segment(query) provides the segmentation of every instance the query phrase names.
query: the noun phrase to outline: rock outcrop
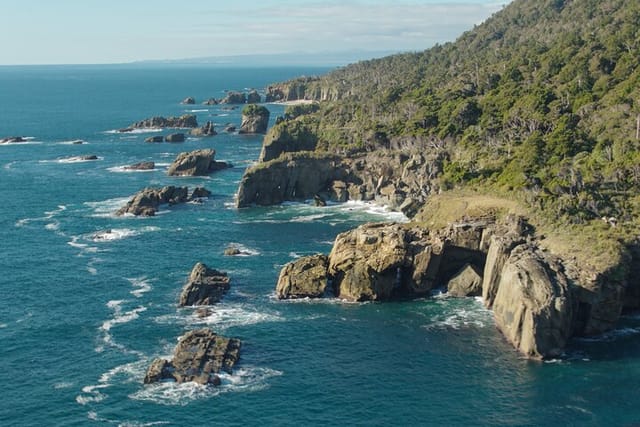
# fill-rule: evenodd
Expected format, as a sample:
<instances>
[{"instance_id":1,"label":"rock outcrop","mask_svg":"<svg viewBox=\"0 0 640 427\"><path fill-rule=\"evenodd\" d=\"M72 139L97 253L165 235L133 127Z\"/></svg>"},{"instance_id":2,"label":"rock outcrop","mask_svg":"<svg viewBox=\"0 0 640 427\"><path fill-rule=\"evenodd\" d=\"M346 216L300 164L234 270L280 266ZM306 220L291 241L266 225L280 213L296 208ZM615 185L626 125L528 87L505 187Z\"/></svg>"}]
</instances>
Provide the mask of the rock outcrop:
<instances>
[{"instance_id":1,"label":"rock outcrop","mask_svg":"<svg viewBox=\"0 0 640 427\"><path fill-rule=\"evenodd\" d=\"M286 265L281 271L276 288L276 293L279 299L300 298L316 298L324 296L327 287L328 275L327 277L328 259L325 255L315 255L313 256L305 257Z\"/></svg>"},{"instance_id":2,"label":"rock outcrop","mask_svg":"<svg viewBox=\"0 0 640 427\"><path fill-rule=\"evenodd\" d=\"M132 124L128 127L119 130L119 132L130 132L135 129L149 129L172 128L194 128L198 127L197 119L195 115L184 115L177 117L166 117L158 116L146 119Z\"/></svg>"},{"instance_id":3,"label":"rock outcrop","mask_svg":"<svg viewBox=\"0 0 640 427\"><path fill-rule=\"evenodd\" d=\"M261 153L259 159L260 162L266 162L275 159L284 153L290 152L309 151L314 151L317 145L318 139L315 133L308 127L299 121L286 121L272 127L264 138Z\"/></svg>"},{"instance_id":4,"label":"rock outcrop","mask_svg":"<svg viewBox=\"0 0 640 427\"><path fill-rule=\"evenodd\" d=\"M155 167L155 163L152 161L148 161L144 162L140 162L130 165L124 167L125 170L134 170L138 171L145 170L153 170Z\"/></svg>"},{"instance_id":5,"label":"rock outcrop","mask_svg":"<svg viewBox=\"0 0 640 427\"><path fill-rule=\"evenodd\" d=\"M239 133L244 134L263 134L267 131L270 113L268 109L263 106L259 106L254 104L250 104L245 107L242 112L242 121Z\"/></svg>"},{"instance_id":6,"label":"rock outcrop","mask_svg":"<svg viewBox=\"0 0 640 427\"><path fill-rule=\"evenodd\" d=\"M245 93L241 92L230 91L227 94L220 102L222 104L245 104L247 100L247 97Z\"/></svg>"},{"instance_id":7,"label":"rock outcrop","mask_svg":"<svg viewBox=\"0 0 640 427\"><path fill-rule=\"evenodd\" d=\"M226 273L211 269L202 263L197 263L193 268L180 296L179 305L184 306L211 305L219 302L230 287L230 280Z\"/></svg>"},{"instance_id":8,"label":"rock outcrop","mask_svg":"<svg viewBox=\"0 0 640 427\"><path fill-rule=\"evenodd\" d=\"M185 140L185 134L183 133L176 133L174 134L170 134L164 137L165 142L176 143L184 142Z\"/></svg>"},{"instance_id":9,"label":"rock outcrop","mask_svg":"<svg viewBox=\"0 0 640 427\"><path fill-rule=\"evenodd\" d=\"M210 98L203 102L203 105L207 105L209 106L214 105L218 105L219 101L217 99L213 98Z\"/></svg>"},{"instance_id":10,"label":"rock outcrop","mask_svg":"<svg viewBox=\"0 0 640 427\"><path fill-rule=\"evenodd\" d=\"M151 143L160 143L164 142L164 136L160 135L156 135L158 136L152 136L145 138L144 142Z\"/></svg>"},{"instance_id":11,"label":"rock outcrop","mask_svg":"<svg viewBox=\"0 0 640 427\"><path fill-rule=\"evenodd\" d=\"M251 90L247 95L247 101L245 101L249 104L256 104L261 102L261 97L259 93L255 90Z\"/></svg>"},{"instance_id":12,"label":"rock outcrop","mask_svg":"<svg viewBox=\"0 0 640 427\"><path fill-rule=\"evenodd\" d=\"M169 167L167 173L170 176L204 176L216 171L230 167L228 163L215 160L215 150L211 149L202 149L189 152L184 152L180 153Z\"/></svg>"},{"instance_id":13,"label":"rock outcrop","mask_svg":"<svg viewBox=\"0 0 640 427\"><path fill-rule=\"evenodd\" d=\"M231 373L233 366L238 362L241 344L240 340L218 335L209 329L192 330L181 337L171 360L155 359L148 369L143 382L147 384L170 380L180 383L193 382L204 385L221 385L221 380L217 374L223 371Z\"/></svg>"},{"instance_id":14,"label":"rock outcrop","mask_svg":"<svg viewBox=\"0 0 640 427\"><path fill-rule=\"evenodd\" d=\"M128 214L139 216L154 216L161 205L166 204L173 205L187 202L191 200L189 196L187 187L181 187L167 186L162 188L146 188L137 193L128 203L116 212L117 216Z\"/></svg>"},{"instance_id":15,"label":"rock outcrop","mask_svg":"<svg viewBox=\"0 0 640 427\"><path fill-rule=\"evenodd\" d=\"M186 97L183 101L182 99L181 104L188 105L192 105L196 103L196 101L194 97L188 96L190 97Z\"/></svg>"},{"instance_id":16,"label":"rock outcrop","mask_svg":"<svg viewBox=\"0 0 640 427\"><path fill-rule=\"evenodd\" d=\"M447 284L447 292L449 296L459 297L478 296L482 294L482 277L478 272L475 267L467 263Z\"/></svg>"},{"instance_id":17,"label":"rock outcrop","mask_svg":"<svg viewBox=\"0 0 640 427\"><path fill-rule=\"evenodd\" d=\"M204 137L213 136L217 135L213 122L207 120L206 124L201 127L195 128L189 133L193 136L200 137Z\"/></svg>"}]
</instances>

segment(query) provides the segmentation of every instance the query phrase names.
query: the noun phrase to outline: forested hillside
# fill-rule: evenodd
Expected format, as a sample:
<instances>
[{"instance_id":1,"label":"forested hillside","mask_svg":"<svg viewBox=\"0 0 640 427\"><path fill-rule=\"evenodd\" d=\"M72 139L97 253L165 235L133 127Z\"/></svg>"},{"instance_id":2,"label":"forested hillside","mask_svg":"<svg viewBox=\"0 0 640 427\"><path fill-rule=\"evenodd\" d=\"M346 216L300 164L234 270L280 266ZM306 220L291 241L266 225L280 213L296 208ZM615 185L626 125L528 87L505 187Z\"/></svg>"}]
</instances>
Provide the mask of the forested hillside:
<instances>
[{"instance_id":1,"label":"forested hillside","mask_svg":"<svg viewBox=\"0 0 640 427\"><path fill-rule=\"evenodd\" d=\"M290 110L288 119L277 126L288 129L290 137L313 134L317 140L316 150L347 154L401 146L400 141L420 142L429 151L441 153L440 189L471 188L512 195L540 212L561 223L583 224L602 217L614 217L618 226L633 226L640 208L640 3L636 0L516 0L484 23L464 34L456 41L418 53L402 54L349 66L317 79L302 79L275 86L270 91L285 91L284 98L323 100L318 111Z\"/></svg>"}]
</instances>

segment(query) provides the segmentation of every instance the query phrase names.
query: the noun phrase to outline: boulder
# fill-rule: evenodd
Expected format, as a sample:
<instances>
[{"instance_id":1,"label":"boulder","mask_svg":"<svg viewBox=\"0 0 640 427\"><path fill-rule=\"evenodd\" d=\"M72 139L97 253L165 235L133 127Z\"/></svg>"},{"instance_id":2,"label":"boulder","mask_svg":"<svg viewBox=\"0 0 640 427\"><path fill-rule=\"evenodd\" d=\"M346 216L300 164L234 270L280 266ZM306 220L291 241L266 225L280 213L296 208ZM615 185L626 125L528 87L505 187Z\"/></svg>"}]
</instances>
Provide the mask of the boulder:
<instances>
[{"instance_id":1,"label":"boulder","mask_svg":"<svg viewBox=\"0 0 640 427\"><path fill-rule=\"evenodd\" d=\"M119 216L126 214L132 214L138 216L154 216L161 204L173 204L188 202L188 187L181 187L167 186L160 189L156 188L146 188L137 193L127 204L115 213Z\"/></svg>"},{"instance_id":2,"label":"boulder","mask_svg":"<svg viewBox=\"0 0 640 427\"><path fill-rule=\"evenodd\" d=\"M233 367L238 361L241 344L240 340L219 335L206 328L187 332L181 337L175 350L172 360L156 359L152 362L144 378L144 383L149 384L161 381L171 380L178 383L193 382L204 385L219 386L221 382L217 374L223 371L231 373Z\"/></svg>"},{"instance_id":3,"label":"boulder","mask_svg":"<svg viewBox=\"0 0 640 427\"><path fill-rule=\"evenodd\" d=\"M151 143L159 143L164 142L164 136L160 135L156 135L158 136L153 136L145 138L144 142Z\"/></svg>"},{"instance_id":4,"label":"boulder","mask_svg":"<svg viewBox=\"0 0 640 427\"><path fill-rule=\"evenodd\" d=\"M327 205L327 203L325 199L321 196L317 194L313 196L314 204L317 207L326 207Z\"/></svg>"},{"instance_id":5,"label":"boulder","mask_svg":"<svg viewBox=\"0 0 640 427\"><path fill-rule=\"evenodd\" d=\"M183 133L174 133L176 134L171 134L164 137L165 142L175 143L184 142L185 140L185 134Z\"/></svg>"},{"instance_id":6,"label":"boulder","mask_svg":"<svg viewBox=\"0 0 640 427\"><path fill-rule=\"evenodd\" d=\"M210 197L212 193L210 191L203 187L196 187L193 191L191 195L191 200L202 198L206 198Z\"/></svg>"},{"instance_id":7,"label":"boulder","mask_svg":"<svg viewBox=\"0 0 640 427\"><path fill-rule=\"evenodd\" d=\"M166 117L158 116L150 118L131 124L128 128L120 129L120 132L129 132L135 129L145 129L168 128L196 128L198 125L196 115L191 114L175 117Z\"/></svg>"},{"instance_id":8,"label":"boulder","mask_svg":"<svg viewBox=\"0 0 640 427\"><path fill-rule=\"evenodd\" d=\"M207 106L216 105L219 103L217 99L213 98L210 98L204 102L203 101L203 105L209 105Z\"/></svg>"},{"instance_id":9,"label":"boulder","mask_svg":"<svg viewBox=\"0 0 640 427\"><path fill-rule=\"evenodd\" d=\"M215 155L215 150L211 149L202 149L189 152L184 152L180 153L169 167L167 173L170 176L205 176L215 171L231 167L227 162L214 161Z\"/></svg>"},{"instance_id":10,"label":"boulder","mask_svg":"<svg viewBox=\"0 0 640 427\"><path fill-rule=\"evenodd\" d=\"M242 254L242 253L239 248L231 246L230 246L226 248L225 249L223 253L226 256L236 256Z\"/></svg>"},{"instance_id":11,"label":"boulder","mask_svg":"<svg viewBox=\"0 0 640 427\"><path fill-rule=\"evenodd\" d=\"M225 98L220 101L220 103L225 104L245 104L247 100L246 95L246 94L242 92L237 92L232 91L228 92Z\"/></svg>"},{"instance_id":12,"label":"boulder","mask_svg":"<svg viewBox=\"0 0 640 427\"><path fill-rule=\"evenodd\" d=\"M239 133L244 134L264 134L267 130L270 114L268 109L263 106L259 106L254 104L250 104L245 107L242 112L242 122Z\"/></svg>"},{"instance_id":13,"label":"boulder","mask_svg":"<svg viewBox=\"0 0 640 427\"><path fill-rule=\"evenodd\" d=\"M259 93L255 90L252 90L248 93L246 103L251 104L256 104L261 102L261 97Z\"/></svg>"},{"instance_id":14,"label":"boulder","mask_svg":"<svg viewBox=\"0 0 640 427\"><path fill-rule=\"evenodd\" d=\"M276 293L279 299L302 298L316 298L324 296L327 287L328 277L327 271L328 267L328 258L324 255L314 255L301 258L286 265L281 271L276 288Z\"/></svg>"},{"instance_id":15,"label":"boulder","mask_svg":"<svg viewBox=\"0 0 640 427\"><path fill-rule=\"evenodd\" d=\"M449 296L457 297L478 296L482 294L482 278L475 267L471 264L467 264L447 283L447 291Z\"/></svg>"},{"instance_id":16,"label":"boulder","mask_svg":"<svg viewBox=\"0 0 640 427\"><path fill-rule=\"evenodd\" d=\"M561 268L552 260L547 259L541 252L531 245L523 244L514 249L505 263L500 276L500 281L493 305L493 310L497 327L512 345L527 357L540 359L560 356L572 332L573 312L573 305L568 281Z\"/></svg>"},{"instance_id":17,"label":"boulder","mask_svg":"<svg viewBox=\"0 0 640 427\"><path fill-rule=\"evenodd\" d=\"M152 161L147 161L145 162L141 162L130 165L124 167L125 170L153 170L155 167L155 163Z\"/></svg>"},{"instance_id":18,"label":"boulder","mask_svg":"<svg viewBox=\"0 0 640 427\"><path fill-rule=\"evenodd\" d=\"M220 272L214 269L210 269L204 263L197 263L193 268L187 281L182 290L179 301L179 306L211 305L219 302L230 287L229 278L226 273Z\"/></svg>"},{"instance_id":19,"label":"boulder","mask_svg":"<svg viewBox=\"0 0 640 427\"><path fill-rule=\"evenodd\" d=\"M189 96L181 101L181 104L190 105L192 105L196 103L196 101L194 97Z\"/></svg>"},{"instance_id":20,"label":"boulder","mask_svg":"<svg viewBox=\"0 0 640 427\"><path fill-rule=\"evenodd\" d=\"M217 135L213 122L207 120L206 124L201 127L193 129L190 133L192 136L201 137L213 136Z\"/></svg>"}]
</instances>

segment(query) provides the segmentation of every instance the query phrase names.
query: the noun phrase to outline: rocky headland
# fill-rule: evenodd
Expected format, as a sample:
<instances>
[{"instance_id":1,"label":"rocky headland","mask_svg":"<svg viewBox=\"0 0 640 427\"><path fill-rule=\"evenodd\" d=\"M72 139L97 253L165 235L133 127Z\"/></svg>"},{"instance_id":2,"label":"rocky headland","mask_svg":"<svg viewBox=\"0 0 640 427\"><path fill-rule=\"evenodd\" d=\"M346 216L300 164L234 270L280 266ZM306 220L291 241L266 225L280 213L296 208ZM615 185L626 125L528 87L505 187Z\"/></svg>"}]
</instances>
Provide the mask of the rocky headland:
<instances>
[{"instance_id":1,"label":"rocky headland","mask_svg":"<svg viewBox=\"0 0 640 427\"><path fill-rule=\"evenodd\" d=\"M239 133L244 134L263 134L267 131L270 113L268 109L263 106L259 106L254 104L249 104L242 110L242 122L240 128Z\"/></svg>"}]
</instances>

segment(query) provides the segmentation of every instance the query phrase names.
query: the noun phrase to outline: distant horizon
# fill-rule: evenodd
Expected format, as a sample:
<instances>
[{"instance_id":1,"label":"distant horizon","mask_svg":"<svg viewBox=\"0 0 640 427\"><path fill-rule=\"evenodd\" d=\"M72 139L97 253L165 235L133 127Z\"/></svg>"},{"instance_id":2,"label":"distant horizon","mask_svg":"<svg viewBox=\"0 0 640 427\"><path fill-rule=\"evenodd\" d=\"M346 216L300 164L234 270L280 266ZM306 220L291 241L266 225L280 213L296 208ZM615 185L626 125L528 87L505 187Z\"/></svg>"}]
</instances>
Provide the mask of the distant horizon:
<instances>
[{"instance_id":1,"label":"distant horizon","mask_svg":"<svg viewBox=\"0 0 640 427\"><path fill-rule=\"evenodd\" d=\"M0 66L54 65L122 65L143 62L186 62L209 58L240 58L250 56L286 56L324 54L361 53L348 60L352 62L371 58L361 55L369 52L390 54L425 50L436 44L454 40L465 31L482 22L510 1L482 0L403 0L396 2L389 0L351 0L319 2L315 0L246 0L242 5L214 4L205 0L194 0L178 8L168 0L154 0L152 8L144 1L113 0L109 3L75 0L52 2L41 0L25 0L1 6L4 22L0 29L0 37L15 42L0 44ZM330 65L343 65L345 60Z\"/></svg>"}]
</instances>

